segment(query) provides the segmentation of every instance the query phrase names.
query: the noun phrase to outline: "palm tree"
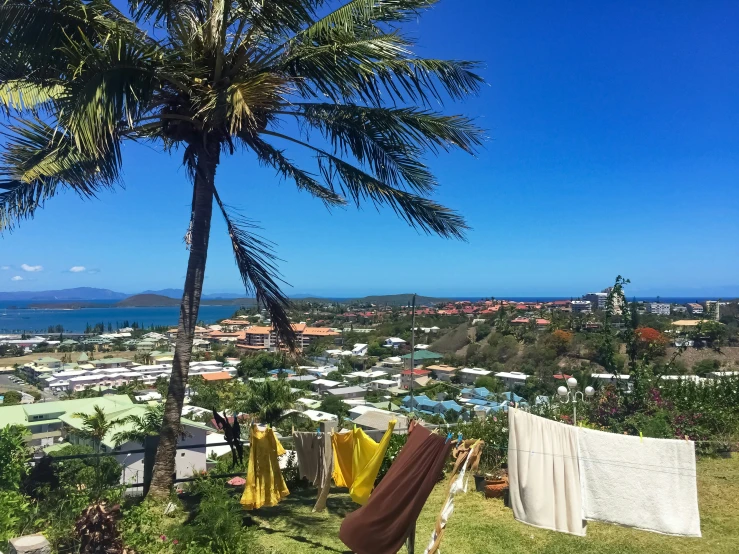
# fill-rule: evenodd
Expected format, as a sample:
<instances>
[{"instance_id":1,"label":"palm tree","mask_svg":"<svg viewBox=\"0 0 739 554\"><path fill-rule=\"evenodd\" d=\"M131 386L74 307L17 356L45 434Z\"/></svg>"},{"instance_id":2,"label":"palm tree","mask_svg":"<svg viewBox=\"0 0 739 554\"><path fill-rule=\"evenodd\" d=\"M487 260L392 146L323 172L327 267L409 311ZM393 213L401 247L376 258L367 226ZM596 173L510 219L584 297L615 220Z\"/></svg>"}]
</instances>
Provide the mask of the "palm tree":
<instances>
[{"instance_id":1,"label":"palm tree","mask_svg":"<svg viewBox=\"0 0 739 554\"><path fill-rule=\"evenodd\" d=\"M100 452L102 443L106 435L111 431L113 427L117 426L121 421L116 419L112 420L108 419L103 409L99 406L95 406L91 414L80 412L74 413L73 417L82 419L82 429L75 430L75 434L91 441L95 455L95 478L96 488L95 493L98 497L102 490L100 474Z\"/></svg>"},{"instance_id":2,"label":"palm tree","mask_svg":"<svg viewBox=\"0 0 739 554\"><path fill-rule=\"evenodd\" d=\"M147 405L145 411L142 415L131 414L123 418L119 421L119 425L130 425L129 429L117 432L113 436L114 443L118 446L127 442L137 442L143 447L148 436L157 436L162 426L165 408L165 404ZM180 431L180 437L184 436L183 431Z\"/></svg>"},{"instance_id":3,"label":"palm tree","mask_svg":"<svg viewBox=\"0 0 739 554\"><path fill-rule=\"evenodd\" d=\"M295 344L271 244L257 234L257 225L228 208L216 188L215 175L222 157L243 150L331 208L349 204L387 206L414 228L444 237L463 238L466 227L463 217L428 198L439 184L424 162L424 155L457 148L472 153L484 139L480 130L469 118L432 111L429 106L446 98L459 99L478 91L482 81L471 62L419 58L412 53L413 42L398 28L437 0L317 0L142 0L129 3L129 13L123 13L108 0L0 0L0 104L11 117L0 153L0 230L10 229L58 193L70 189L86 199L120 182L122 143L127 140L156 142L169 152L179 148L193 186L190 224L185 239L189 252L173 367L151 490L157 496L167 495L173 480L177 436L205 270L214 199L226 225L244 287L268 310L278 338L290 348ZM296 166L284 151L286 146L311 152L315 159L315 170Z\"/></svg>"},{"instance_id":4,"label":"palm tree","mask_svg":"<svg viewBox=\"0 0 739 554\"><path fill-rule=\"evenodd\" d=\"M287 411L294 408L297 395L291 392L291 388L287 379L269 379L262 382L251 382L243 403L243 411L255 416L259 422L274 425L287 415Z\"/></svg>"}]
</instances>

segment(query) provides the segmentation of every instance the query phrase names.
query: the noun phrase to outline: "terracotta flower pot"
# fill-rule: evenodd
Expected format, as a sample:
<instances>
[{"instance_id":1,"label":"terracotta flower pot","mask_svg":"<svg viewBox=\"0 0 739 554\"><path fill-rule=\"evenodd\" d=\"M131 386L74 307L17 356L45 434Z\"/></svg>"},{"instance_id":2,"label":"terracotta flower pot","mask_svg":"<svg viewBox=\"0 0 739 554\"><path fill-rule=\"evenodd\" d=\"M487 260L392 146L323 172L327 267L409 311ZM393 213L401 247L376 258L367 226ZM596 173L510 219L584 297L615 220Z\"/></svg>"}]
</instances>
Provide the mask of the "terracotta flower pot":
<instances>
[{"instance_id":1,"label":"terracotta flower pot","mask_svg":"<svg viewBox=\"0 0 739 554\"><path fill-rule=\"evenodd\" d=\"M486 480L484 489L486 498L498 498L503 496L505 492L508 488L508 483L507 479L499 479L495 480Z\"/></svg>"}]
</instances>

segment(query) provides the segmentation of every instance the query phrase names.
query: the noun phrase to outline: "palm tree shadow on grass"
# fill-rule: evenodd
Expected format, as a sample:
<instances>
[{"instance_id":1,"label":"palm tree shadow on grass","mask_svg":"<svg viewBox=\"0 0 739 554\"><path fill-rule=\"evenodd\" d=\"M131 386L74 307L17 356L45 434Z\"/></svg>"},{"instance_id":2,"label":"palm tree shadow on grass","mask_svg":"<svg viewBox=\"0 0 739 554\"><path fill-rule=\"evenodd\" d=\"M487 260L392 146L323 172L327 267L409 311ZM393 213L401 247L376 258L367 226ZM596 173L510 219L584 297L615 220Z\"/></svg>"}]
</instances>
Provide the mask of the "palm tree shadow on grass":
<instances>
[{"instance_id":1,"label":"palm tree shadow on grass","mask_svg":"<svg viewBox=\"0 0 739 554\"><path fill-rule=\"evenodd\" d=\"M332 488L327 503L326 512L314 513L310 511L317 500L317 489L307 488L293 492L277 506L262 508L252 514L245 513L244 522L245 526L252 526L268 534L280 533L293 540L330 551L351 554L350 550L337 549L319 540L338 537L338 529L335 529L335 536L330 535L334 532L334 527L327 524L325 513L337 516L340 520L359 507L345 494L345 489ZM264 524L270 522L279 522L279 528L268 526Z\"/></svg>"}]
</instances>

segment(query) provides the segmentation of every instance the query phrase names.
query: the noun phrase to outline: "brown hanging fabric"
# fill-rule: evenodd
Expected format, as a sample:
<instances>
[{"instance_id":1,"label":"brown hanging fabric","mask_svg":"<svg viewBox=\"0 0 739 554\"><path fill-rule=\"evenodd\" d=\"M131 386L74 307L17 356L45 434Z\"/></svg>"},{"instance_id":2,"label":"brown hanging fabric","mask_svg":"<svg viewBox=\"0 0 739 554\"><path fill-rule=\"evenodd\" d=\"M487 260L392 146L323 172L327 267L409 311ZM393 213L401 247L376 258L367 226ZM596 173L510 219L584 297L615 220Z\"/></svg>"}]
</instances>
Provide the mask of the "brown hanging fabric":
<instances>
[{"instance_id":1,"label":"brown hanging fabric","mask_svg":"<svg viewBox=\"0 0 739 554\"><path fill-rule=\"evenodd\" d=\"M433 434L420 425L413 425L409 431L408 440L385 476L370 496L367 504L347 516L342 523L339 535L344 544L357 554L394 554L399 551L422 509L430 493L442 474L443 466L453 446L452 442L447 443L444 437Z\"/></svg>"}]
</instances>

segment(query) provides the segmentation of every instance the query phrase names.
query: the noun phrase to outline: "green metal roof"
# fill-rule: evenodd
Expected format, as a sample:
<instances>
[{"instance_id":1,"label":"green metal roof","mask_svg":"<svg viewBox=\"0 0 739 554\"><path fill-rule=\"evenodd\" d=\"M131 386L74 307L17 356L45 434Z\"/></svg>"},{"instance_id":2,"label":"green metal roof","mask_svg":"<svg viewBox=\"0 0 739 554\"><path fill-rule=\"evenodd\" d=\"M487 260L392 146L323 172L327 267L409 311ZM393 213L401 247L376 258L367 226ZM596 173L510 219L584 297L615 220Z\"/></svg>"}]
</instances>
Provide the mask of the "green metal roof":
<instances>
[{"instance_id":1,"label":"green metal roof","mask_svg":"<svg viewBox=\"0 0 739 554\"><path fill-rule=\"evenodd\" d=\"M42 357L32 361L39 363L61 363L61 360L56 358L50 357Z\"/></svg>"},{"instance_id":2,"label":"green metal roof","mask_svg":"<svg viewBox=\"0 0 739 554\"><path fill-rule=\"evenodd\" d=\"M89 363L95 364L114 363L126 363L131 361L131 360L124 358L104 358L102 359L94 360Z\"/></svg>"},{"instance_id":3,"label":"green metal roof","mask_svg":"<svg viewBox=\"0 0 739 554\"><path fill-rule=\"evenodd\" d=\"M143 416L146 411L146 405L133 405L124 409L110 412L106 411L106 415L109 420L123 419L129 416ZM126 422L115 426L108 432L102 442L106 446L110 448L115 448L116 444L113 438L118 432L133 430L134 424L130 422ZM60 417L61 421L70 426L76 429L81 429L83 425L81 418L74 417L73 414L69 412ZM181 418L181 423L185 426L208 431L212 431L212 429L202 424L183 418ZM75 410L79 412L84 410Z\"/></svg>"},{"instance_id":4,"label":"green metal roof","mask_svg":"<svg viewBox=\"0 0 739 554\"><path fill-rule=\"evenodd\" d=\"M431 351L425 350L417 350L413 355L414 361L429 360L435 359L439 359L443 358L443 355ZM401 356L402 360L403 359L411 360L411 353Z\"/></svg>"}]
</instances>

